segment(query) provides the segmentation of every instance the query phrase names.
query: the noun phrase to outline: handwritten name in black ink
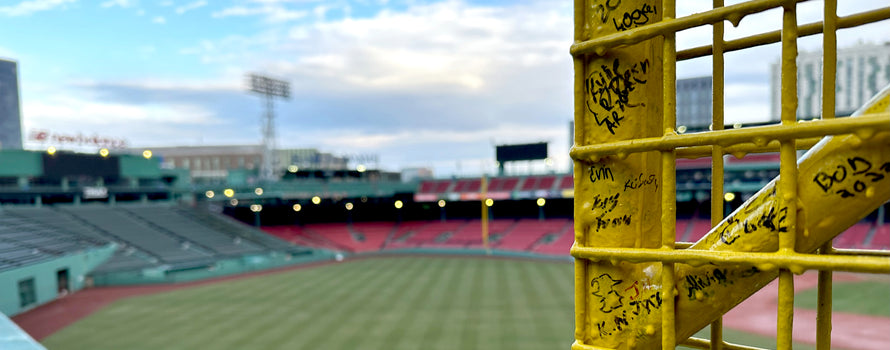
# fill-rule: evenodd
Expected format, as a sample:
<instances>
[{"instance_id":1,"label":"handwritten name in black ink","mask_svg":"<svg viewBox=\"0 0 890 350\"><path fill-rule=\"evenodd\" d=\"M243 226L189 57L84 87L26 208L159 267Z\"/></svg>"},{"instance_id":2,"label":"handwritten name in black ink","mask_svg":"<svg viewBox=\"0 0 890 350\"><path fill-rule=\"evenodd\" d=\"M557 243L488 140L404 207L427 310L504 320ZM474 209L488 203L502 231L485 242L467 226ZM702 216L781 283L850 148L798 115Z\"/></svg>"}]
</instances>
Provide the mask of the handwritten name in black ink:
<instances>
[{"instance_id":1,"label":"handwritten name in black ink","mask_svg":"<svg viewBox=\"0 0 890 350\"><path fill-rule=\"evenodd\" d=\"M608 167L602 166L604 167L599 167L595 165L591 165L588 170L589 170L589 179L592 184L600 180L609 180L614 181L614 176L611 169Z\"/></svg>"},{"instance_id":2,"label":"handwritten name in black ink","mask_svg":"<svg viewBox=\"0 0 890 350\"><path fill-rule=\"evenodd\" d=\"M626 12L624 13L620 22L613 18L611 19L616 30L620 31L624 31L631 28L648 23L650 20L649 14L657 14L657 7L644 4L641 7L630 12Z\"/></svg>"},{"instance_id":3,"label":"handwritten name in black ink","mask_svg":"<svg viewBox=\"0 0 890 350\"><path fill-rule=\"evenodd\" d=\"M624 185L624 191L633 190L647 186L653 185L653 191L657 191L658 187L657 178L654 174L650 174L649 176L644 178L644 174L641 173L637 176L639 177L627 179Z\"/></svg>"},{"instance_id":4,"label":"handwritten name in black ink","mask_svg":"<svg viewBox=\"0 0 890 350\"><path fill-rule=\"evenodd\" d=\"M618 199L621 193L616 193L615 195L609 196L599 195L595 195L593 198L591 210L595 210L600 209L602 210L601 214L605 214L611 212L616 208L618 204Z\"/></svg>"},{"instance_id":5,"label":"handwritten name in black ink","mask_svg":"<svg viewBox=\"0 0 890 350\"><path fill-rule=\"evenodd\" d=\"M763 211L758 215L744 215L745 219L740 221L736 216L729 216L724 224L718 229L718 237L725 245L731 245L744 234L750 234L759 230L764 229L772 233L789 232L786 221L788 209L787 207L777 208L771 204L761 210ZM746 210L744 214L749 214L754 212L754 210ZM757 205L758 209L762 206Z\"/></svg>"},{"instance_id":6,"label":"handwritten name in black ink","mask_svg":"<svg viewBox=\"0 0 890 350\"><path fill-rule=\"evenodd\" d=\"M606 217L604 214L596 218L595 228L596 232L598 232L603 229L620 227L621 226L630 226L633 217L629 214L613 217Z\"/></svg>"},{"instance_id":7,"label":"handwritten name in black ink","mask_svg":"<svg viewBox=\"0 0 890 350\"><path fill-rule=\"evenodd\" d=\"M725 285L729 283L727 276L727 270L723 269L717 268L710 272L706 272L702 275L694 275L690 274L685 277L685 286L687 290L687 297L691 300L696 299L696 293L700 292L704 293L712 284L718 284Z\"/></svg>"}]
</instances>

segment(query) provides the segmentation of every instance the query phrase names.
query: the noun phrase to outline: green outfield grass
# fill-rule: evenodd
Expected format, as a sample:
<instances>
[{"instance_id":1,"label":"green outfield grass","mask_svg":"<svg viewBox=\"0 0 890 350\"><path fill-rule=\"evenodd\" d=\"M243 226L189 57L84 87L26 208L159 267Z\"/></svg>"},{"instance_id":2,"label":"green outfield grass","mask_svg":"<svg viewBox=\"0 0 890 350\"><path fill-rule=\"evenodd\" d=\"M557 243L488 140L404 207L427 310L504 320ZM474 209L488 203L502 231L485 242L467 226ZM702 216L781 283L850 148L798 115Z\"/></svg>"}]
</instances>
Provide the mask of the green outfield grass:
<instances>
[{"instance_id":1,"label":"green outfield grass","mask_svg":"<svg viewBox=\"0 0 890 350\"><path fill-rule=\"evenodd\" d=\"M832 284L832 310L838 312L844 312L877 316L890 317L890 303L888 303L888 295L890 295L890 282L883 280L873 280L875 281L851 282L836 282ZM817 301L818 290L815 288L800 292L795 294L795 307L797 307L816 310L818 299Z\"/></svg>"},{"instance_id":2,"label":"green outfield grass","mask_svg":"<svg viewBox=\"0 0 890 350\"><path fill-rule=\"evenodd\" d=\"M48 349L422 349L568 349L573 340L572 264L548 262L470 258L395 257L360 260L249 278L121 300L43 340Z\"/></svg>"},{"instance_id":3,"label":"green outfield grass","mask_svg":"<svg viewBox=\"0 0 890 350\"><path fill-rule=\"evenodd\" d=\"M573 271L571 263L458 257L388 257L357 260L229 281L121 300L45 339L43 343L51 350L70 349L403 349L549 349L568 350L573 340ZM776 339L725 329L726 341L774 349ZM795 348L810 349L814 347L795 343ZM707 328L695 336L708 338ZM836 298L846 294L835 289Z\"/></svg>"}]
</instances>

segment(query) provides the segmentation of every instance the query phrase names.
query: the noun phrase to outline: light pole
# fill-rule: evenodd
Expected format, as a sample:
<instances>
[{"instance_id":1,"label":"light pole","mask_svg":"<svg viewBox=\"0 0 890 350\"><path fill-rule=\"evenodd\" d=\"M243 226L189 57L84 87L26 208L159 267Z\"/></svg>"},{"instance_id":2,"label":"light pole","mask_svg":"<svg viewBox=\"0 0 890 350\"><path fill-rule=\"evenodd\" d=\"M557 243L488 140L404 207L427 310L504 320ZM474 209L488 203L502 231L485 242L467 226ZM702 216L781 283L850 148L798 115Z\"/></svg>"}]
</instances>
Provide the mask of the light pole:
<instances>
[{"instance_id":1,"label":"light pole","mask_svg":"<svg viewBox=\"0 0 890 350\"><path fill-rule=\"evenodd\" d=\"M271 181L275 180L275 169L277 164L275 155L276 141L276 136L274 120L274 97L280 97L286 99L290 98L289 82L275 79L269 77L256 74L248 74L249 90L265 96L266 110L262 119L263 147L263 155L260 170L260 179L267 181Z\"/></svg>"}]
</instances>

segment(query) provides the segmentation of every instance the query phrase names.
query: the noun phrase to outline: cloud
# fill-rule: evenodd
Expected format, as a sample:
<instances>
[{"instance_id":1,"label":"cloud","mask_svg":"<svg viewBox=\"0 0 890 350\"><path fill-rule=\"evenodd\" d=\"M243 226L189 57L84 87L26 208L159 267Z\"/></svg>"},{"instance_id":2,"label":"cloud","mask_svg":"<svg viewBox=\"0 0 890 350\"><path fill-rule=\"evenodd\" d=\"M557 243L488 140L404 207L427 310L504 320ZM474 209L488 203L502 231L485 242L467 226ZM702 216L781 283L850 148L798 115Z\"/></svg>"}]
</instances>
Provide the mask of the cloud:
<instances>
[{"instance_id":1,"label":"cloud","mask_svg":"<svg viewBox=\"0 0 890 350\"><path fill-rule=\"evenodd\" d=\"M164 24L166 23L166 19L162 16L157 16L152 19L153 24L154 23L159 24Z\"/></svg>"},{"instance_id":2,"label":"cloud","mask_svg":"<svg viewBox=\"0 0 890 350\"><path fill-rule=\"evenodd\" d=\"M131 0L110 0L103 2L100 6L103 8L107 8L117 6L122 8L126 8L131 7L135 5L135 1Z\"/></svg>"},{"instance_id":3,"label":"cloud","mask_svg":"<svg viewBox=\"0 0 890 350\"><path fill-rule=\"evenodd\" d=\"M207 5L207 1L201 0L200 1L196 1L182 6L177 7L175 10L176 13L181 15L189 11L203 7Z\"/></svg>"},{"instance_id":4,"label":"cloud","mask_svg":"<svg viewBox=\"0 0 890 350\"><path fill-rule=\"evenodd\" d=\"M57 8L64 8L66 4L75 2L77 0L31 0L29 1L23 1L18 4L0 7L0 15L10 16L11 17L29 15L38 12L51 10Z\"/></svg>"},{"instance_id":5,"label":"cloud","mask_svg":"<svg viewBox=\"0 0 890 350\"><path fill-rule=\"evenodd\" d=\"M221 124L204 106L188 103L172 103L153 105L144 105L102 101L69 94L60 94L44 99L32 99L24 101L23 110L25 131L41 129L67 133L78 132L125 138L132 144L154 144L159 140L177 138L184 140L194 139L201 129Z\"/></svg>"},{"instance_id":6,"label":"cloud","mask_svg":"<svg viewBox=\"0 0 890 350\"><path fill-rule=\"evenodd\" d=\"M215 18L254 16L260 15L264 17L265 21L273 23L292 21L306 17L309 13L306 11L291 10L277 3L270 2L259 6L247 7L249 6L235 6L226 8L217 12L213 12L211 16Z\"/></svg>"}]
</instances>

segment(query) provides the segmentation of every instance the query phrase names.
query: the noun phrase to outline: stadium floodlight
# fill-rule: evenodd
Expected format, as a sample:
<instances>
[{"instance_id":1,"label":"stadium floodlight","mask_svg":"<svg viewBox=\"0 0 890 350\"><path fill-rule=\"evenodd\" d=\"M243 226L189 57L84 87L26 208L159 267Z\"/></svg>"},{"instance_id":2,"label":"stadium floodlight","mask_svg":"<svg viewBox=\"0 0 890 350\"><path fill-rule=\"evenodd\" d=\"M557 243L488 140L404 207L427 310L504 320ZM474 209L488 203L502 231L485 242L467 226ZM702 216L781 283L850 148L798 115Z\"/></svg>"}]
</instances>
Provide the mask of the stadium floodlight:
<instances>
[{"instance_id":1,"label":"stadium floodlight","mask_svg":"<svg viewBox=\"0 0 890 350\"><path fill-rule=\"evenodd\" d=\"M275 97L287 99L290 97L289 82L268 77L256 74L248 74L248 80L249 90L264 95L266 102L266 109L265 114L262 118L263 144L263 155L260 170L260 178L264 180L271 181L275 179L276 157L275 158L276 136L274 120L274 101Z\"/></svg>"},{"instance_id":2,"label":"stadium floodlight","mask_svg":"<svg viewBox=\"0 0 890 350\"><path fill-rule=\"evenodd\" d=\"M319 196L315 196L311 198L312 203L317 205L321 203L321 198Z\"/></svg>"},{"instance_id":3,"label":"stadium floodlight","mask_svg":"<svg viewBox=\"0 0 890 350\"><path fill-rule=\"evenodd\" d=\"M730 202L734 200L735 198L735 194L732 192L728 192L724 195L724 199L726 202Z\"/></svg>"},{"instance_id":4,"label":"stadium floodlight","mask_svg":"<svg viewBox=\"0 0 890 350\"><path fill-rule=\"evenodd\" d=\"M47 153L52 156L53 155L55 154L57 150L56 149L54 146L51 146L47 148Z\"/></svg>"},{"instance_id":5,"label":"stadium floodlight","mask_svg":"<svg viewBox=\"0 0 890 350\"><path fill-rule=\"evenodd\" d=\"M212 199L215 195L214 191L210 190L209 190L205 192L205 196L209 199Z\"/></svg>"},{"instance_id":6,"label":"stadium floodlight","mask_svg":"<svg viewBox=\"0 0 890 350\"><path fill-rule=\"evenodd\" d=\"M142 156L146 159L150 159L153 155L152 151L150 150L145 150L142 152Z\"/></svg>"}]
</instances>

